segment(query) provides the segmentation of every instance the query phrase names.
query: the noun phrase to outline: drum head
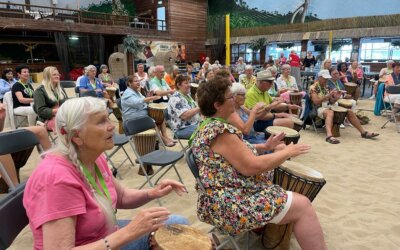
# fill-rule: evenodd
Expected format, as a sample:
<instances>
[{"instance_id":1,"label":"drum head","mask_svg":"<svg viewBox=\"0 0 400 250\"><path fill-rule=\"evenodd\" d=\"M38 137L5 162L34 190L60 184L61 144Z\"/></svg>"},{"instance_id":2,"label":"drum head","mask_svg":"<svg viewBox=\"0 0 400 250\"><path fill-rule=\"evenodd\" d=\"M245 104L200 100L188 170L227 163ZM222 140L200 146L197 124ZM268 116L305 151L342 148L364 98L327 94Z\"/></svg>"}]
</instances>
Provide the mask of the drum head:
<instances>
[{"instance_id":1,"label":"drum head","mask_svg":"<svg viewBox=\"0 0 400 250\"><path fill-rule=\"evenodd\" d=\"M157 109L163 109L161 110L167 109L168 105L167 103L151 103L147 106L150 108Z\"/></svg>"},{"instance_id":2,"label":"drum head","mask_svg":"<svg viewBox=\"0 0 400 250\"><path fill-rule=\"evenodd\" d=\"M272 135L276 135L282 132L284 132L287 138L288 137L295 137L299 136L299 134L296 130L289 128L281 126L270 126L266 128L266 130L267 132Z\"/></svg>"},{"instance_id":3,"label":"drum head","mask_svg":"<svg viewBox=\"0 0 400 250\"><path fill-rule=\"evenodd\" d=\"M348 82L343 84L349 86L354 87L359 86L355 83L351 82Z\"/></svg>"},{"instance_id":4,"label":"drum head","mask_svg":"<svg viewBox=\"0 0 400 250\"><path fill-rule=\"evenodd\" d=\"M156 135L156 131L154 129L151 129L144 131L135 135L136 136L152 136Z\"/></svg>"},{"instance_id":5,"label":"drum head","mask_svg":"<svg viewBox=\"0 0 400 250\"><path fill-rule=\"evenodd\" d=\"M118 89L114 87L107 87L104 89L111 91L115 91Z\"/></svg>"},{"instance_id":6,"label":"drum head","mask_svg":"<svg viewBox=\"0 0 400 250\"><path fill-rule=\"evenodd\" d=\"M339 99L338 102L338 104L341 104L347 107L348 106L350 106L351 108L352 104L351 100L341 99Z\"/></svg>"},{"instance_id":7,"label":"drum head","mask_svg":"<svg viewBox=\"0 0 400 250\"><path fill-rule=\"evenodd\" d=\"M194 250L208 250L212 249L212 245L211 241L208 236L208 235L192 227L186 225L176 224L165 226L160 228L155 232L154 236L154 240L158 247L158 249L169 250L189 249Z\"/></svg>"},{"instance_id":8,"label":"drum head","mask_svg":"<svg viewBox=\"0 0 400 250\"><path fill-rule=\"evenodd\" d=\"M296 117L292 116L291 115L291 119L295 124L300 125L304 124L303 123L303 121Z\"/></svg>"},{"instance_id":9,"label":"drum head","mask_svg":"<svg viewBox=\"0 0 400 250\"><path fill-rule=\"evenodd\" d=\"M302 93L300 92L290 91L289 94L291 96L302 96Z\"/></svg>"},{"instance_id":10,"label":"drum head","mask_svg":"<svg viewBox=\"0 0 400 250\"><path fill-rule=\"evenodd\" d=\"M198 88L199 86L199 84L194 83L190 83L191 87Z\"/></svg>"},{"instance_id":11,"label":"drum head","mask_svg":"<svg viewBox=\"0 0 400 250\"><path fill-rule=\"evenodd\" d=\"M347 109L339 106L332 106L329 108L335 112L347 112Z\"/></svg>"},{"instance_id":12,"label":"drum head","mask_svg":"<svg viewBox=\"0 0 400 250\"><path fill-rule=\"evenodd\" d=\"M311 168L299 163L291 161L286 161L279 167L281 168L288 172L305 179L310 180L317 182L324 182L325 180L322 174L319 172Z\"/></svg>"}]
</instances>

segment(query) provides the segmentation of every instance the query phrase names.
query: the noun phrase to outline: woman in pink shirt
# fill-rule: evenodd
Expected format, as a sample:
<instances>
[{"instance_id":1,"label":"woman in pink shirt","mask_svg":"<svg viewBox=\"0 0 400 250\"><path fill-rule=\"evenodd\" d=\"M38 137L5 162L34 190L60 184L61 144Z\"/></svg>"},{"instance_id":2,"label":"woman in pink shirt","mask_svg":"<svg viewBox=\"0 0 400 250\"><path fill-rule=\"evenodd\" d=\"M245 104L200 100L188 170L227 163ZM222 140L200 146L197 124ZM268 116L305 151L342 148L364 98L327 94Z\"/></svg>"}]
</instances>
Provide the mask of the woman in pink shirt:
<instances>
[{"instance_id":1,"label":"woman in pink shirt","mask_svg":"<svg viewBox=\"0 0 400 250\"><path fill-rule=\"evenodd\" d=\"M113 135L115 126L110 122L105 104L102 100L90 97L70 99L64 103L57 112L56 121L56 128L59 140L55 149L48 153L31 175L27 183L23 200L29 219L34 238L34 249L70 249L80 246L86 249L148 249L148 235L163 225L171 223L188 224L185 218L177 216L170 216L170 212L166 208L158 207L143 209L130 221L116 221L116 209L130 209L137 208L152 200L166 195L173 190L180 195L186 190L181 183L170 180L162 180L155 188L144 190L128 189L119 184L113 177L109 169L103 151L114 148Z\"/></svg>"}]
</instances>

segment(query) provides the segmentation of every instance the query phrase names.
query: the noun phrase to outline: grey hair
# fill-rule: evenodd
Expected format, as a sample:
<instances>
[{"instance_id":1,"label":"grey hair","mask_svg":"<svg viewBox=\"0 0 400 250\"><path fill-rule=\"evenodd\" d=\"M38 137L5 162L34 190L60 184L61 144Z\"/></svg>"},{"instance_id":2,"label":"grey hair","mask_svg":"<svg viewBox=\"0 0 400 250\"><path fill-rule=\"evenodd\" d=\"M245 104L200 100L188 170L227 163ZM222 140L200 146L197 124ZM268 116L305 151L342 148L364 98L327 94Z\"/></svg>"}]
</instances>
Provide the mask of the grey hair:
<instances>
[{"instance_id":1,"label":"grey hair","mask_svg":"<svg viewBox=\"0 0 400 250\"><path fill-rule=\"evenodd\" d=\"M153 75L153 74L155 71L156 67L155 66L151 66L148 70L148 74L149 76Z\"/></svg>"},{"instance_id":2,"label":"grey hair","mask_svg":"<svg viewBox=\"0 0 400 250\"><path fill-rule=\"evenodd\" d=\"M249 64L245 66L245 70L251 70L249 69L253 70L253 66Z\"/></svg>"},{"instance_id":3,"label":"grey hair","mask_svg":"<svg viewBox=\"0 0 400 250\"><path fill-rule=\"evenodd\" d=\"M220 67L216 64L212 64L211 66L211 70L216 71L220 69Z\"/></svg>"},{"instance_id":4,"label":"grey hair","mask_svg":"<svg viewBox=\"0 0 400 250\"><path fill-rule=\"evenodd\" d=\"M291 69L291 66L288 64L283 64L281 67L282 70L286 68ZM276 71L275 70L275 72L276 72Z\"/></svg>"},{"instance_id":5,"label":"grey hair","mask_svg":"<svg viewBox=\"0 0 400 250\"><path fill-rule=\"evenodd\" d=\"M95 70L97 71L97 68L93 65L89 65L85 67L85 74L86 76L88 72L94 69Z\"/></svg>"},{"instance_id":6,"label":"grey hair","mask_svg":"<svg viewBox=\"0 0 400 250\"><path fill-rule=\"evenodd\" d=\"M327 58L322 62L321 67L322 65L322 69L326 69L323 67L325 67L325 63L328 61L330 61L332 64L332 60L329 58ZM327 70L329 70L328 68Z\"/></svg>"},{"instance_id":7,"label":"grey hair","mask_svg":"<svg viewBox=\"0 0 400 250\"><path fill-rule=\"evenodd\" d=\"M70 99L61 105L57 112L56 119L56 129L58 137L58 141L57 146L55 150L65 156L75 165L79 167L78 160L78 150L76 146L72 141L72 137L74 136L77 131L80 131L85 128L85 125L91 115L97 113L101 112L106 111L106 106L104 101L98 98L90 97L83 97L77 98Z\"/></svg>"},{"instance_id":8,"label":"grey hair","mask_svg":"<svg viewBox=\"0 0 400 250\"><path fill-rule=\"evenodd\" d=\"M234 96L235 94L235 96L240 93L246 93L246 88L241 84L242 83L234 82L230 88L231 91Z\"/></svg>"},{"instance_id":9,"label":"grey hair","mask_svg":"<svg viewBox=\"0 0 400 250\"><path fill-rule=\"evenodd\" d=\"M102 64L99 69L101 73L103 69L106 68L108 69L108 66L106 64Z\"/></svg>"}]
</instances>

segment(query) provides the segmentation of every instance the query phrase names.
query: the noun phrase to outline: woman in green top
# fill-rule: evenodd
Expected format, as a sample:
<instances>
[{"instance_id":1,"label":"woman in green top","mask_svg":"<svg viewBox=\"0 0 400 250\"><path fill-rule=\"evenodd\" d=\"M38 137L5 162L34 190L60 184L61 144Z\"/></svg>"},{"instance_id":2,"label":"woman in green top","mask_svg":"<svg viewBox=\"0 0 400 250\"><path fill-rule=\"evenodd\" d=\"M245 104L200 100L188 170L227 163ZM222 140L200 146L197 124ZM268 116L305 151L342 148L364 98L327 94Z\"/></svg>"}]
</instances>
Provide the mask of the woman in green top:
<instances>
[{"instance_id":1,"label":"woman in green top","mask_svg":"<svg viewBox=\"0 0 400 250\"><path fill-rule=\"evenodd\" d=\"M60 75L56 67L49 66L44 69L43 74L43 78L42 85L36 89L33 96L34 98L34 109L38 116L38 120L42 122L46 123L48 129L53 131L55 127L54 126L54 119L57 113L59 106L69 98L60 84Z\"/></svg>"}]
</instances>

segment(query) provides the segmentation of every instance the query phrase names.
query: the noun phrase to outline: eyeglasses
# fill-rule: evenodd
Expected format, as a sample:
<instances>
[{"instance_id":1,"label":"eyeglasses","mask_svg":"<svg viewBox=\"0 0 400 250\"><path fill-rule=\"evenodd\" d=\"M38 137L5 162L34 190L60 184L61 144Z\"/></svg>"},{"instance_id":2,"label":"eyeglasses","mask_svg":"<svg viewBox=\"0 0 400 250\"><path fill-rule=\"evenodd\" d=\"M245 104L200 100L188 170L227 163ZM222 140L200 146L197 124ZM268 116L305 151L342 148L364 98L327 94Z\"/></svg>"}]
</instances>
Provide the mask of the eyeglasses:
<instances>
[{"instance_id":1,"label":"eyeglasses","mask_svg":"<svg viewBox=\"0 0 400 250\"><path fill-rule=\"evenodd\" d=\"M235 97L232 95L228 97L225 97L226 100L231 99L233 99Z\"/></svg>"},{"instance_id":2,"label":"eyeglasses","mask_svg":"<svg viewBox=\"0 0 400 250\"><path fill-rule=\"evenodd\" d=\"M243 96L244 98L246 94L244 93L238 93L235 95L239 96Z\"/></svg>"}]
</instances>

